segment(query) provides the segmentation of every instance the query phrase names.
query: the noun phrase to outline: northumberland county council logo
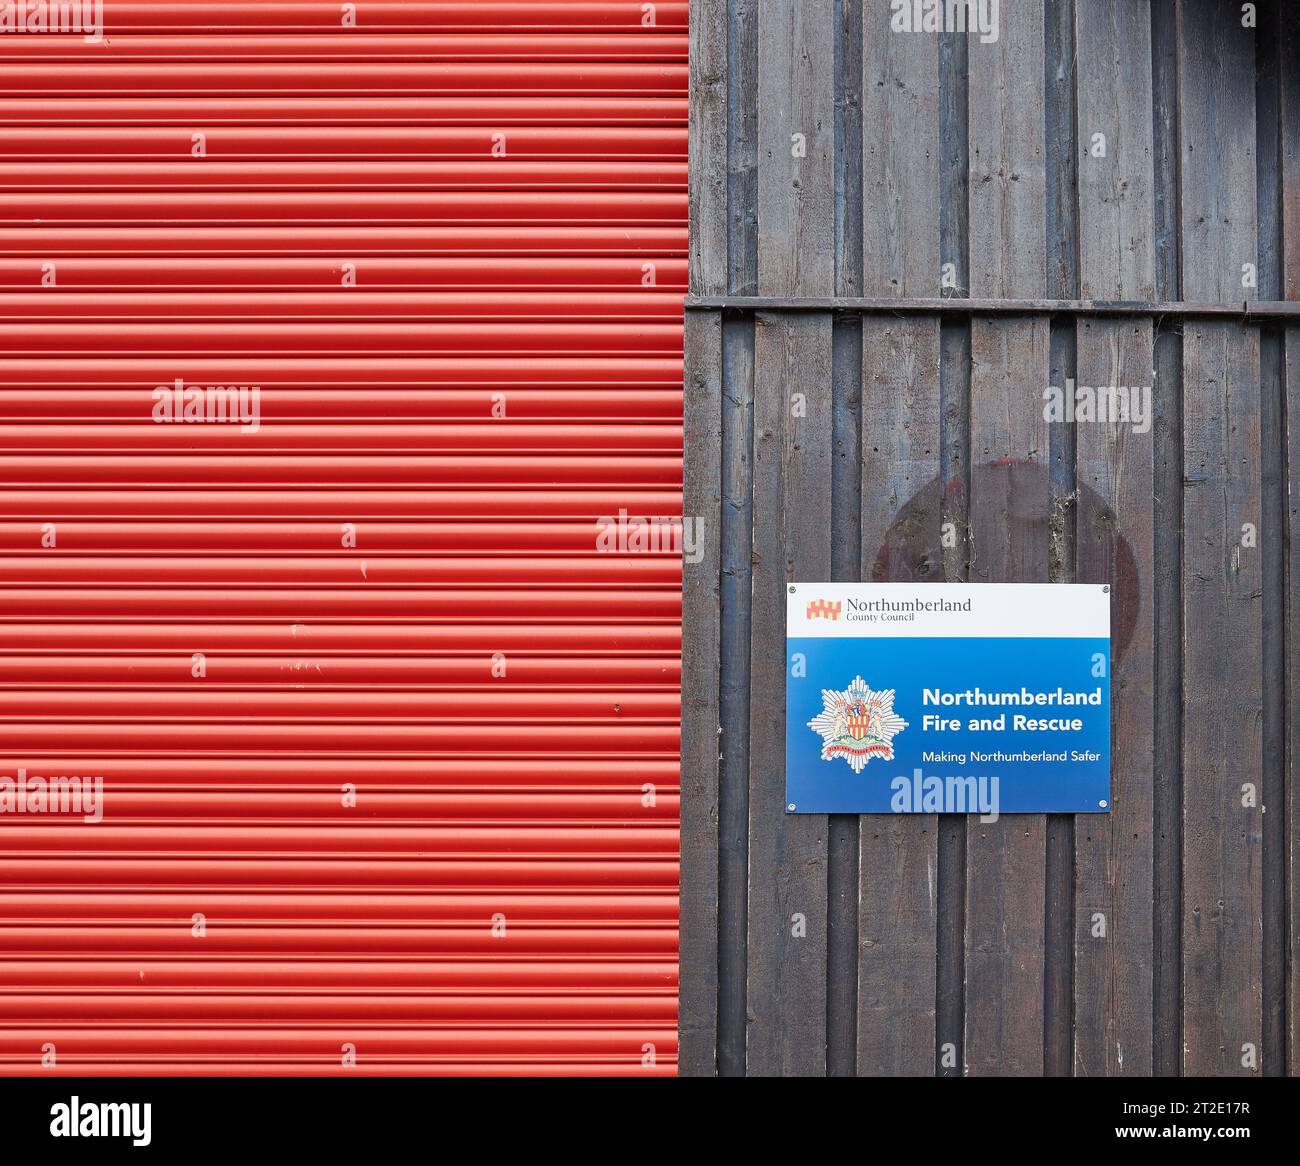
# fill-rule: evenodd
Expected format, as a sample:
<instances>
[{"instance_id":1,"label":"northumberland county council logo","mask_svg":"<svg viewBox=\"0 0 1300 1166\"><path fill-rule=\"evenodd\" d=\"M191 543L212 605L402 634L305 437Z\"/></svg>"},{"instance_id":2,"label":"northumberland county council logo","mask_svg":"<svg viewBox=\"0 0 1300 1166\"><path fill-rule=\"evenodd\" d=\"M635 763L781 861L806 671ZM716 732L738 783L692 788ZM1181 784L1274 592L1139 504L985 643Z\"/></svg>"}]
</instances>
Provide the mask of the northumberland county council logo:
<instances>
[{"instance_id":1,"label":"northumberland county council logo","mask_svg":"<svg viewBox=\"0 0 1300 1166\"><path fill-rule=\"evenodd\" d=\"M838 620L842 609L841 601L830 601L822 599L817 599L808 603L806 609L806 618L810 619L819 618Z\"/></svg>"},{"instance_id":2,"label":"northumberland county council logo","mask_svg":"<svg viewBox=\"0 0 1300 1166\"><path fill-rule=\"evenodd\" d=\"M858 774L874 756L891 762L895 758L891 738L907 727L907 722L893 711L894 690L872 691L861 677L857 677L845 691L822 690L824 710L807 725L823 737L822 760L832 760L841 756Z\"/></svg>"}]
</instances>

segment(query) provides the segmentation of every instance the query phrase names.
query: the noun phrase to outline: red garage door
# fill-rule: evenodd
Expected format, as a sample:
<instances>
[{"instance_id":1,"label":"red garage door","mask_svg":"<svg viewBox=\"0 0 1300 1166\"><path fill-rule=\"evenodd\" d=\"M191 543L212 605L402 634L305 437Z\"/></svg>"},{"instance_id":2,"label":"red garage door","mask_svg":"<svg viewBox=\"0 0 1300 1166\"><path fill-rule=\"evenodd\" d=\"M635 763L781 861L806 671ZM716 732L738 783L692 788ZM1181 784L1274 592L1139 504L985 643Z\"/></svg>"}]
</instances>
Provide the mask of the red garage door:
<instances>
[{"instance_id":1,"label":"red garage door","mask_svg":"<svg viewBox=\"0 0 1300 1166\"><path fill-rule=\"evenodd\" d=\"M107 0L104 37L0 31L0 688L0 1033L0 1071L11 1073L672 1073L675 1067L677 898L678 526L658 520L680 514L681 299L685 283L685 3L119 3Z\"/></svg>"}]
</instances>

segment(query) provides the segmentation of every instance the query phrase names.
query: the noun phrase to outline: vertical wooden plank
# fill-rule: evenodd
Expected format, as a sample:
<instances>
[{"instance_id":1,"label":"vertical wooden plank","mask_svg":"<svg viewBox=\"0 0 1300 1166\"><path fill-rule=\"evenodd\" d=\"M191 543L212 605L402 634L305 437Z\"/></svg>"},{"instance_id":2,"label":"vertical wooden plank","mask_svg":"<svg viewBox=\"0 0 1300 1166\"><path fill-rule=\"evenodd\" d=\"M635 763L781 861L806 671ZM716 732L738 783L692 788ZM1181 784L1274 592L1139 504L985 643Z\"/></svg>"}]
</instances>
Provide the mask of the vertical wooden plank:
<instances>
[{"instance_id":1,"label":"vertical wooden plank","mask_svg":"<svg viewBox=\"0 0 1300 1166\"><path fill-rule=\"evenodd\" d=\"M1243 264L1257 264L1254 58L1255 30L1242 27L1240 8L1213 0L1180 0L1178 11L1178 83L1181 175L1183 299L1195 302L1237 302L1258 297L1254 291L1242 285Z\"/></svg>"},{"instance_id":2,"label":"vertical wooden plank","mask_svg":"<svg viewBox=\"0 0 1300 1166\"><path fill-rule=\"evenodd\" d=\"M966 581L969 561L970 401L970 319L944 319L940 329L940 479L942 517L956 536L941 543L940 556L944 580ZM936 955L936 1073L947 1078L964 1073L966 819L950 814L938 819ZM943 295L966 296L969 288L969 79L967 35L954 32L939 35L940 258L953 272L952 286L943 289Z\"/></svg>"},{"instance_id":3,"label":"vertical wooden plank","mask_svg":"<svg viewBox=\"0 0 1300 1166\"><path fill-rule=\"evenodd\" d=\"M863 260L863 83L864 22L871 19L860 4L836 0L837 16L835 35L836 239L835 293L850 296L862 294Z\"/></svg>"},{"instance_id":4,"label":"vertical wooden plank","mask_svg":"<svg viewBox=\"0 0 1300 1166\"><path fill-rule=\"evenodd\" d=\"M757 224L759 147L758 136L758 15L755 5L758 0L727 0L729 14L727 48L728 136L728 288L733 295L755 295L758 290L758 259Z\"/></svg>"},{"instance_id":5,"label":"vertical wooden plank","mask_svg":"<svg viewBox=\"0 0 1300 1166\"><path fill-rule=\"evenodd\" d=\"M1075 43L1077 55L1077 139L1079 155L1080 273L1082 297L1090 299L1151 299L1155 296L1153 126L1151 10L1148 5L1127 3L1123 0L1095 0L1075 6ZM1100 134L1104 156L1094 156L1094 135Z\"/></svg>"},{"instance_id":6,"label":"vertical wooden plank","mask_svg":"<svg viewBox=\"0 0 1300 1166\"><path fill-rule=\"evenodd\" d=\"M1045 295L1046 271L1044 139L1044 11L1030 4L1002 21L1000 40L989 45L969 38L969 182L970 282L972 296L1027 298ZM971 333L971 582L1047 581L1049 478L1046 465L1048 437L1041 393L1048 381L1050 328L1045 318L1012 317L973 321ZM1044 924L1046 823L1040 815L1015 815L990 824L968 819L964 1066L970 1075L1040 1075L1043 1071Z\"/></svg>"},{"instance_id":7,"label":"vertical wooden plank","mask_svg":"<svg viewBox=\"0 0 1300 1166\"><path fill-rule=\"evenodd\" d=\"M939 36L892 32L888 6L869 5L864 12L863 67L863 294L869 296L936 297L939 293Z\"/></svg>"},{"instance_id":8,"label":"vertical wooden plank","mask_svg":"<svg viewBox=\"0 0 1300 1166\"><path fill-rule=\"evenodd\" d=\"M942 581L942 494L936 487L940 464L939 321L932 317L904 320L869 316L863 323L862 497L863 579ZM937 816L876 816L862 818L860 844L858 1024L858 1073L865 1075L932 1075L935 1070L936 948L938 859ZM891 527L905 510L906 534L891 538Z\"/></svg>"},{"instance_id":9,"label":"vertical wooden plank","mask_svg":"<svg viewBox=\"0 0 1300 1166\"><path fill-rule=\"evenodd\" d=\"M1154 581L1154 433L1123 425L1082 423L1077 426L1076 477L1080 495L1076 526L1077 580L1111 584L1113 637L1132 626L1121 653L1117 637L1112 642L1112 797L1110 814L1076 820L1075 865L1074 1071L1078 1076L1153 1074L1153 997ZM1152 299L1155 292L1152 70L1150 8L1115 0L1076 5L1077 107L1081 295L1088 299ZM1151 321L1081 320L1077 326L1077 384L1088 386L1146 386L1150 408L1154 381L1154 341ZM1096 134L1104 135L1104 156L1091 149Z\"/></svg>"},{"instance_id":10,"label":"vertical wooden plank","mask_svg":"<svg viewBox=\"0 0 1300 1166\"><path fill-rule=\"evenodd\" d=\"M724 459L722 677L720 707L722 716L719 833L719 1003L718 1058L720 1076L745 1075L747 952L749 776L749 680L753 488L754 321L750 318L724 319L723 455ZM739 296L757 292L758 74L758 15L752 0L728 0L727 55L728 291Z\"/></svg>"},{"instance_id":11,"label":"vertical wooden plank","mask_svg":"<svg viewBox=\"0 0 1300 1166\"><path fill-rule=\"evenodd\" d=\"M1278 50L1280 102L1280 143L1282 195L1283 201L1281 218L1283 246L1282 265L1282 297L1286 299L1300 299L1300 22L1292 11L1282 18Z\"/></svg>"},{"instance_id":12,"label":"vertical wooden plank","mask_svg":"<svg viewBox=\"0 0 1300 1166\"><path fill-rule=\"evenodd\" d=\"M1182 1059L1181 966L1182 692L1182 606L1181 583L1182 541L1182 321L1158 321L1155 339L1154 511L1155 515L1154 581L1151 589L1155 611L1155 700L1153 822L1153 1070L1159 1076L1178 1076ZM1181 299L1178 163L1177 37L1175 4L1163 3L1151 6L1152 49L1156 299Z\"/></svg>"},{"instance_id":13,"label":"vertical wooden plank","mask_svg":"<svg viewBox=\"0 0 1300 1166\"><path fill-rule=\"evenodd\" d=\"M967 841L967 818L956 814L940 816L937 885L938 907L936 930L936 1073L942 1077L957 1077L965 1073L965 944ZM968 581L970 557L970 411L971 341L970 320L944 321L940 329L940 433L942 518L955 536L941 544L940 559L945 580ZM957 138L963 160L966 134L964 118ZM943 188L945 201L950 191L946 181ZM965 239L961 230L954 236L943 237Z\"/></svg>"},{"instance_id":14,"label":"vertical wooden plank","mask_svg":"<svg viewBox=\"0 0 1300 1166\"><path fill-rule=\"evenodd\" d=\"M1287 902L1286 1000L1287 1070L1291 1076L1300 1075L1300 939L1300 812L1300 328L1286 328L1284 356L1287 488L1285 512L1288 554L1285 618L1285 688L1288 695L1285 770L1288 853ZM1284 22L1279 47L1282 189L1282 296L1287 299L1300 299L1300 22L1292 16Z\"/></svg>"},{"instance_id":15,"label":"vertical wooden plank","mask_svg":"<svg viewBox=\"0 0 1300 1166\"><path fill-rule=\"evenodd\" d=\"M785 813L785 594L788 581L829 579L832 409L831 378L832 324L828 314L802 316L759 316L756 323L755 364L753 595L751 659L748 1015L747 1074L758 1076L826 1074L826 1025L827 817Z\"/></svg>"},{"instance_id":16,"label":"vertical wooden plank","mask_svg":"<svg viewBox=\"0 0 1300 1166\"><path fill-rule=\"evenodd\" d=\"M1287 839L1288 889L1287 1012L1286 1021L1288 1062L1287 1071L1292 1076L1300 1075L1300 939L1300 893L1297 889L1300 878L1300 326L1286 329L1285 346L1287 468L1289 476L1286 509L1288 542L1285 651L1286 668L1285 681L1288 698L1285 766Z\"/></svg>"},{"instance_id":17,"label":"vertical wooden plank","mask_svg":"<svg viewBox=\"0 0 1300 1166\"><path fill-rule=\"evenodd\" d=\"M758 292L771 295L829 295L833 293L835 240L834 173L833 0L758 0L759 101L758 106L759 175L758 180Z\"/></svg>"},{"instance_id":18,"label":"vertical wooden plank","mask_svg":"<svg viewBox=\"0 0 1300 1166\"><path fill-rule=\"evenodd\" d=\"M1262 797L1261 564L1257 540L1280 534L1261 530L1260 363L1258 332L1229 323L1189 322L1184 329L1184 534L1183 1071L1188 1075L1259 1073L1262 1063ZM1254 141L1254 34L1242 28L1237 8L1204 0L1183 0L1178 13L1183 291L1187 300L1239 301L1255 294L1242 286L1242 264L1257 262ZM1254 786L1256 797L1244 806L1243 786Z\"/></svg>"},{"instance_id":19,"label":"vertical wooden plank","mask_svg":"<svg viewBox=\"0 0 1300 1166\"><path fill-rule=\"evenodd\" d=\"M1260 570L1259 554L1242 545L1244 523L1258 524L1260 505L1259 351L1257 334L1231 325L1189 321L1184 333L1184 602L1184 951L1184 1071L1187 1075L1238 1074L1258 1071L1262 1022L1262 893L1259 867L1262 830L1259 804L1243 805L1243 787L1249 784L1259 791L1262 777ZM1256 1068L1242 1065L1246 1045L1254 1046Z\"/></svg>"},{"instance_id":20,"label":"vertical wooden plank","mask_svg":"<svg viewBox=\"0 0 1300 1166\"><path fill-rule=\"evenodd\" d=\"M893 33L887 6L864 9L862 64L863 124L862 162L864 295L908 297L937 296L939 288L939 37ZM861 578L942 580L940 492L931 488L941 469L938 318L901 319L870 317L863 320ZM933 1075L935 1068L936 950L938 857L937 817L863 818L859 837L858 1073L865 1075ZM890 540L891 526L913 499L906 540ZM895 553L877 575L878 556L888 542Z\"/></svg>"},{"instance_id":21,"label":"vertical wooden plank","mask_svg":"<svg viewBox=\"0 0 1300 1166\"><path fill-rule=\"evenodd\" d=\"M1076 80L1078 73L1075 20L1076 0L1044 0L1044 157L1046 192L1046 292L1050 298L1078 298L1080 285L1078 201L1080 163L1076 122ZM1052 432L1056 454L1061 452L1061 438L1072 440L1072 431L1061 428ZM1068 485L1060 476L1062 470L1074 468L1053 454L1058 486ZM1064 323L1058 320L1057 356L1065 355L1059 346L1067 335ZM1058 819L1056 826L1073 823L1067 814Z\"/></svg>"},{"instance_id":22,"label":"vertical wooden plank","mask_svg":"<svg viewBox=\"0 0 1300 1166\"><path fill-rule=\"evenodd\" d=\"M1051 813L1045 817L1043 1051L1045 1076L1065 1077L1073 1074L1074 1021L1075 815ZM1076 580L1077 445L1074 424L1052 420L1048 426L1048 582L1071 583ZM1067 385L1076 373L1077 339L1075 325L1054 318L1049 325L1049 384ZM1058 188L1050 215L1068 234L1071 252L1077 239L1077 187L1071 177L1068 198ZM1067 265L1060 261L1065 248L1049 246L1049 280L1077 279L1077 253ZM1057 136L1062 129L1059 97L1053 100L1048 129L1048 159L1054 159L1063 144ZM1057 22L1050 28L1049 51L1059 62L1062 12L1054 0L1047 12ZM1072 43L1072 20L1066 23Z\"/></svg>"},{"instance_id":23,"label":"vertical wooden plank","mask_svg":"<svg viewBox=\"0 0 1300 1166\"><path fill-rule=\"evenodd\" d=\"M1046 182L1044 156L1044 14L1041 4L1019 5L1001 21L998 41L984 45L977 36L968 38L969 66L969 211L970 293L972 297L1034 298L1046 295Z\"/></svg>"},{"instance_id":24,"label":"vertical wooden plank","mask_svg":"<svg viewBox=\"0 0 1300 1166\"><path fill-rule=\"evenodd\" d=\"M796 579L829 579L832 478L832 325L829 315L760 316L756 321L755 362L753 607L751 631L750 849L747 1073L755 1075L825 1075L827 1068L827 819L786 813L784 799L785 584ZM834 64L834 0L758 0L758 292L775 295L828 295L833 293L835 265Z\"/></svg>"},{"instance_id":25,"label":"vertical wooden plank","mask_svg":"<svg viewBox=\"0 0 1300 1166\"><path fill-rule=\"evenodd\" d=\"M1286 531L1285 518L1285 346L1282 328L1260 326L1261 529L1280 533L1260 542L1261 580L1262 801L1266 809L1261 818L1262 980L1263 1021L1260 1065L1265 1076L1285 1074L1286 890L1286 818L1276 808L1285 805L1285 761L1286 697L1284 685ZM1275 0L1258 5L1255 84L1255 141L1260 299L1281 299L1283 283L1281 116L1279 7Z\"/></svg>"},{"instance_id":26,"label":"vertical wooden plank","mask_svg":"<svg viewBox=\"0 0 1300 1166\"><path fill-rule=\"evenodd\" d=\"M965 1062L969 1075L1039 1076L1043 1073L1044 929L1046 820L1043 815L1017 814L989 823L968 819ZM1048 380L1050 328L1046 317L1010 317L1000 320L975 320L972 325L972 475L970 513L972 551L971 582L1047 582L1048 576L1049 476L1044 462L1048 439L1041 388Z\"/></svg>"},{"instance_id":27,"label":"vertical wooden plank","mask_svg":"<svg viewBox=\"0 0 1300 1166\"><path fill-rule=\"evenodd\" d=\"M857 1073L860 849L860 820L858 815L840 814L828 817L828 1076L849 1077ZM835 293L842 295L861 294L863 273L862 108L863 6L835 0L835 183L836 230ZM835 470L832 481L832 580L858 581L862 554L860 520L861 462L862 331L860 318L842 315L832 324Z\"/></svg>"},{"instance_id":28,"label":"vertical wooden plank","mask_svg":"<svg viewBox=\"0 0 1300 1166\"><path fill-rule=\"evenodd\" d=\"M689 216L689 286L693 295L715 295L727 292L728 130L727 86L727 0L690 0L689 11Z\"/></svg>"},{"instance_id":29,"label":"vertical wooden plank","mask_svg":"<svg viewBox=\"0 0 1300 1166\"><path fill-rule=\"evenodd\" d=\"M679 1074L710 1077L718 1072L719 973L721 652L722 456L722 317L688 312L685 323L684 464L683 516L700 523L701 562L683 565L681 760L681 843L679 965ZM689 286L693 295L723 294L728 290L728 0L690 0L689 173Z\"/></svg>"},{"instance_id":30,"label":"vertical wooden plank","mask_svg":"<svg viewBox=\"0 0 1300 1166\"><path fill-rule=\"evenodd\" d=\"M1076 555L1078 581L1110 583L1112 598L1112 743L1111 813L1076 818L1074 1073L1081 1076L1152 1075L1153 851L1152 847L1154 679L1153 596L1154 565L1153 436L1124 425L1081 423L1077 428L1076 468L1079 491ZM1099 319L1078 324L1078 384L1090 386L1152 386L1154 381L1152 322Z\"/></svg>"},{"instance_id":31,"label":"vertical wooden plank","mask_svg":"<svg viewBox=\"0 0 1300 1166\"><path fill-rule=\"evenodd\" d=\"M828 816L828 951L827 970L828 1006L827 1076L850 1077L857 1073L858 1033L858 969L861 947L859 927L860 847L860 816L851 814L836 814ZM832 541L831 580L839 582L860 580L862 555L860 513L862 489L861 423L862 381L862 327L860 317L834 318L832 334L833 453L831 537ZM861 214L856 191L852 191L850 220L860 236ZM860 253L854 272L855 286L860 286ZM857 187L860 160L851 186ZM846 268L839 261L839 277L843 277Z\"/></svg>"},{"instance_id":32,"label":"vertical wooden plank","mask_svg":"<svg viewBox=\"0 0 1300 1166\"><path fill-rule=\"evenodd\" d=\"M721 1076L743 1076L745 1058L748 873L750 624L752 601L754 323L752 319L723 319L722 455L723 493L721 524L722 562L722 598L720 710L719 845L719 954L718 1071Z\"/></svg>"},{"instance_id":33,"label":"vertical wooden plank","mask_svg":"<svg viewBox=\"0 0 1300 1166\"><path fill-rule=\"evenodd\" d=\"M685 345L688 372L684 398L685 450L683 515L695 523L703 556L700 562L683 564L683 627L689 629L682 642L679 1056L679 1074L714 1075L717 1063L718 973L718 901L719 697L720 621L722 345L721 318L717 313L689 312L685 321Z\"/></svg>"},{"instance_id":34,"label":"vertical wooden plank","mask_svg":"<svg viewBox=\"0 0 1300 1166\"><path fill-rule=\"evenodd\" d=\"M954 286L942 289L945 295L963 296L969 294L969 76L967 36L956 33L946 33L939 36L939 78L940 204L939 208L940 256L942 264L951 264ZM961 553L964 559L965 547L963 538Z\"/></svg>"},{"instance_id":35,"label":"vertical wooden plank","mask_svg":"<svg viewBox=\"0 0 1300 1166\"><path fill-rule=\"evenodd\" d=\"M1046 291L1050 297L1078 298L1080 288L1077 131L1075 118L1076 60L1074 0L1044 0L1044 162L1046 170ZM1046 817L1044 889L1044 1074L1065 1077L1072 1073L1074 1020L1075 816L1054 813ZM1049 477L1049 581L1063 584L1075 581L1076 442L1074 425L1058 421L1049 425L1047 461ZM1076 372L1077 330L1062 319L1053 319L1050 330L1050 383L1063 386Z\"/></svg>"}]
</instances>

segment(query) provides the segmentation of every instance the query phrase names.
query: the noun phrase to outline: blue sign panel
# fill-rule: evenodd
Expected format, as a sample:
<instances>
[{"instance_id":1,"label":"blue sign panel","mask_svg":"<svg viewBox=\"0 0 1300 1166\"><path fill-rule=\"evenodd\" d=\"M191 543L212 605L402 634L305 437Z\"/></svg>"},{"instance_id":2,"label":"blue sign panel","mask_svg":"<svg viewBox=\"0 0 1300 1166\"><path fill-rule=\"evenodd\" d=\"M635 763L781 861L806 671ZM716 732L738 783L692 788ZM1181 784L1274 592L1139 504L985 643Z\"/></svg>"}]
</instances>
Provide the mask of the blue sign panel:
<instances>
[{"instance_id":1,"label":"blue sign panel","mask_svg":"<svg viewBox=\"0 0 1300 1166\"><path fill-rule=\"evenodd\" d=\"M1008 813L1105 813L1110 805L1110 595L1104 585L794 583L787 596L786 798L788 813L973 813L991 817Z\"/></svg>"}]
</instances>

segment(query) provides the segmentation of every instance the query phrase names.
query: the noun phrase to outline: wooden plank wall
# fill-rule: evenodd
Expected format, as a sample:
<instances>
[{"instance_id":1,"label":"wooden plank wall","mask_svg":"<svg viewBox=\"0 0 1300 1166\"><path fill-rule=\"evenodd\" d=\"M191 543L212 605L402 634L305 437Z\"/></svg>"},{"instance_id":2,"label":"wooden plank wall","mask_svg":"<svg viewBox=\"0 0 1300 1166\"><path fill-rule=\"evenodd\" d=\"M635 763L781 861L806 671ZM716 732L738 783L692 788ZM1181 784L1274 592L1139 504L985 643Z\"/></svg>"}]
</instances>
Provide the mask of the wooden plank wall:
<instances>
[{"instance_id":1,"label":"wooden plank wall","mask_svg":"<svg viewBox=\"0 0 1300 1166\"><path fill-rule=\"evenodd\" d=\"M691 0L691 289L694 297L765 296L778 302L756 311L687 308L686 510L704 523L706 553L684 582L681 1071L691 1075L1273 1075L1300 1070L1300 985L1294 957L1300 852L1297 502L1300 470L1300 327L1148 316L862 314L782 309L780 299L837 296L1245 302L1300 297L1300 14L1276 0L1257 5L1257 28L1226 0L1001 0L998 36L892 31L889 0ZM1112 813L1106 816L868 817L786 815L784 804L784 592L790 580L832 579L1109 582L1114 612ZM1082 385L1152 386L1150 427L1046 421L1043 391L1070 378Z\"/></svg>"}]
</instances>

